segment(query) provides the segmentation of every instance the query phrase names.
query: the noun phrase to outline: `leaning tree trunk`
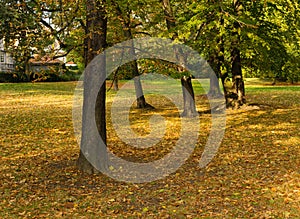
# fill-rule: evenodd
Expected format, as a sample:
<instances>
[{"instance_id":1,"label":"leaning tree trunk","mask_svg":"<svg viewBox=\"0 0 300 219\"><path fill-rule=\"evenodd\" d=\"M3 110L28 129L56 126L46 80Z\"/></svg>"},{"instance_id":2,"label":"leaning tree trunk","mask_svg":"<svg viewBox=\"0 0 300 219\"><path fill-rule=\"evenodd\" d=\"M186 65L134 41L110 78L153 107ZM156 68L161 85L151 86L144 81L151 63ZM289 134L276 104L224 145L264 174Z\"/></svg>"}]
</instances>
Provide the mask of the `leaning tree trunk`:
<instances>
[{"instance_id":1,"label":"leaning tree trunk","mask_svg":"<svg viewBox=\"0 0 300 219\"><path fill-rule=\"evenodd\" d=\"M119 89L118 76L116 76L113 81L113 87L114 91L118 91Z\"/></svg>"},{"instance_id":2,"label":"leaning tree trunk","mask_svg":"<svg viewBox=\"0 0 300 219\"><path fill-rule=\"evenodd\" d=\"M137 62L136 60L135 60L130 63L131 64L131 68L134 82L135 90L136 94L137 108L141 109L148 108L154 108L154 107L147 103L145 98L144 95L142 85L139 74ZM136 53L134 51L134 48L132 48L132 53Z\"/></svg>"},{"instance_id":3,"label":"leaning tree trunk","mask_svg":"<svg viewBox=\"0 0 300 219\"><path fill-rule=\"evenodd\" d=\"M136 94L137 108L141 109L146 108L154 108L149 104L147 103L143 92L142 84L140 78L137 61L135 60L130 63L130 69L131 69L134 82L134 85ZM130 54L133 56L135 56L135 51L134 46L132 41L132 45L130 45ZM132 37L130 29L126 30L124 30L130 37L127 39L132 39Z\"/></svg>"},{"instance_id":4,"label":"leaning tree trunk","mask_svg":"<svg viewBox=\"0 0 300 219\"><path fill-rule=\"evenodd\" d=\"M193 78L184 76L181 79L181 83L182 87L184 104L184 110L181 116L186 117L194 117L198 115L198 113L196 109L195 102L194 93L191 80Z\"/></svg>"},{"instance_id":5,"label":"leaning tree trunk","mask_svg":"<svg viewBox=\"0 0 300 219\"><path fill-rule=\"evenodd\" d=\"M96 77L95 72L87 70L85 71L84 84L84 93L83 108L82 125L81 148L79 157L77 161L77 165L79 169L85 172L90 173L98 172L86 157L86 156L83 152L83 148L95 148L95 145L99 145L99 134L103 142L106 146L106 126L105 103L106 88L105 83L106 74L105 71L105 60L101 60L100 77ZM105 5L105 0L86 0L86 9L87 13L86 18L86 31L85 46L84 50L85 54L85 65L87 66L106 46L106 42L107 22L104 5ZM107 158L106 147L102 149L101 154L98 154L101 164L101 168L107 168ZM103 86L94 82L95 76L99 81L104 80ZM94 96L92 91L95 89L99 90L99 86L101 86L99 93ZM97 101L94 110L91 106L93 101ZM96 122L97 130L91 128L94 122ZM95 112L95 117L90 114L91 112Z\"/></svg>"},{"instance_id":6,"label":"leaning tree trunk","mask_svg":"<svg viewBox=\"0 0 300 219\"><path fill-rule=\"evenodd\" d=\"M135 60L130 63L130 69L132 72L132 78L134 79L134 83L136 95L137 104L137 108L154 108L154 107L147 103L145 98L144 95L141 81L139 76L140 76L138 68L138 64L136 60ZM126 40L132 40L133 36L131 30L130 22L131 18L129 13L126 15L124 15L117 1L112 1L115 7L117 15L121 21L124 35ZM132 41L130 46L129 44L129 54L134 57L135 57L135 50L133 42Z\"/></svg>"},{"instance_id":7,"label":"leaning tree trunk","mask_svg":"<svg viewBox=\"0 0 300 219\"><path fill-rule=\"evenodd\" d=\"M118 74L120 67L118 67L116 71L115 70L114 75L112 81L112 86L114 91L118 91L119 89L119 85Z\"/></svg>"},{"instance_id":8,"label":"leaning tree trunk","mask_svg":"<svg viewBox=\"0 0 300 219\"><path fill-rule=\"evenodd\" d=\"M171 38L173 41L177 39L178 37L178 33L174 30L176 26L176 21L171 5L169 0L161 0L162 5L165 17L166 23L167 28L170 33L174 33L173 34ZM186 67L187 59L182 50L182 47L177 45L175 45L173 46L177 61L177 62L181 64L182 65L177 66L177 70L180 72L184 72L186 69Z\"/></svg>"}]
</instances>

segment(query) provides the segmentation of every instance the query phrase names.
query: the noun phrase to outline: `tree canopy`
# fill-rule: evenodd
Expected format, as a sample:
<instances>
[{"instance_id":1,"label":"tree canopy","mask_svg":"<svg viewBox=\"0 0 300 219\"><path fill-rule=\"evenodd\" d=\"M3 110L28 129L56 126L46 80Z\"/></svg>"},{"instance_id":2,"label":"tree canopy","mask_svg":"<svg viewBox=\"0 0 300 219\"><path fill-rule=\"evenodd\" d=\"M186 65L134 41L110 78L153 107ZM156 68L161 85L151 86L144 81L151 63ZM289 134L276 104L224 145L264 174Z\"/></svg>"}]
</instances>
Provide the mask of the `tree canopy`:
<instances>
[{"instance_id":1,"label":"tree canopy","mask_svg":"<svg viewBox=\"0 0 300 219\"><path fill-rule=\"evenodd\" d=\"M294 0L284 1L280 0L272 1L261 0L257 1L220 0L216 1L209 0L187 1L183 2L175 0L169 1L169 9L174 12L171 17L163 6L164 1L153 0L149 1L140 0L135 2L125 0L117 1L111 0L104 3L108 20L107 37L108 46L127 39L126 32L130 31L133 37L149 36L173 38L176 33L176 41L184 43L196 50L208 60L219 76L224 75L232 76L232 61L231 57L232 47L238 36L240 42L236 45L240 52L243 75L249 77L268 77L280 80L288 80L292 82L299 80L299 47L300 43L299 32L299 3ZM79 63L83 63L84 50L83 43L86 37L86 20L85 1L81 0L72 1L62 0L51 1L29 0L13 1L1 0L1 36L5 41L6 48L20 65L20 71L26 72L26 63L32 54L44 55L49 52L53 58L66 55ZM145 62L147 64L154 65L153 69L160 69L164 72L162 63ZM53 47L54 43L60 46ZM57 51L64 51L62 54ZM143 62L139 63L143 66Z\"/></svg>"}]
</instances>

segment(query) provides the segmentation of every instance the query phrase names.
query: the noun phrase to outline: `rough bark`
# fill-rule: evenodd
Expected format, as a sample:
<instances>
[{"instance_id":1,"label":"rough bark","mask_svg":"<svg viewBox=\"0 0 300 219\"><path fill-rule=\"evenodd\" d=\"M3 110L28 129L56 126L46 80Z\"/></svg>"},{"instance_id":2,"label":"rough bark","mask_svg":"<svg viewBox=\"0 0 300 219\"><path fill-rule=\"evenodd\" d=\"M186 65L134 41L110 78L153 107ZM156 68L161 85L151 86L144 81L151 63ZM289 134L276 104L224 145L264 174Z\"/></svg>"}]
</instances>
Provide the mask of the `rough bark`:
<instances>
[{"instance_id":1,"label":"rough bark","mask_svg":"<svg viewBox=\"0 0 300 219\"><path fill-rule=\"evenodd\" d=\"M92 89L99 89L94 86L95 72L86 70L84 80L84 95L83 106L82 127L81 148L77 164L80 170L89 173L94 173L99 171L87 160L81 149L86 148L92 148L94 146L99 144L99 133L105 145L106 145L106 126L105 103L106 87L104 82L101 87L96 97L96 103L95 109L92 109L93 104L90 104L95 100L92 94ZM87 14L86 19L86 27L85 50L84 48L85 56L85 65L87 66L106 46L106 39L107 23L104 5L105 5L105 0L86 0L86 7ZM106 148L101 151L99 158L101 161L101 168L107 168L107 157ZM101 75L96 79L101 79L105 81L106 74L105 73L105 60L101 60ZM95 122L98 130L94 130L92 127L93 122ZM95 112L95 117L91 116L89 112ZM94 117L96 121L92 121Z\"/></svg>"},{"instance_id":2,"label":"rough bark","mask_svg":"<svg viewBox=\"0 0 300 219\"><path fill-rule=\"evenodd\" d=\"M181 116L186 117L194 117L198 115L198 113L196 109L195 102L194 93L192 85L192 78L190 77L183 76L181 79L181 83L182 87L184 104L184 110Z\"/></svg>"}]
</instances>

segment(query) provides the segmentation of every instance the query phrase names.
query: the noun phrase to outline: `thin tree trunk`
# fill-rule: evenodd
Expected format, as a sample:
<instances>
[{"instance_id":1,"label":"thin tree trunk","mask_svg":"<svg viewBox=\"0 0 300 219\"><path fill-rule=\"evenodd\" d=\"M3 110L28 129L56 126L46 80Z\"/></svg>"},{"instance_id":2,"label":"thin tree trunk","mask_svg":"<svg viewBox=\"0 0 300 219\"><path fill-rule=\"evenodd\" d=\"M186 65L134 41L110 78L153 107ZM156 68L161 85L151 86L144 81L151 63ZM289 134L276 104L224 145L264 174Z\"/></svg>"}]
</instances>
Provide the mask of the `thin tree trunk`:
<instances>
[{"instance_id":1,"label":"thin tree trunk","mask_svg":"<svg viewBox=\"0 0 300 219\"><path fill-rule=\"evenodd\" d=\"M136 95L137 104L137 108L154 108L154 107L147 103L145 98L144 95L141 81L139 76L140 76L138 68L138 64L136 60L135 60L130 63L132 74L132 78L134 79L134 83ZM117 2L113 1L113 3L116 9L117 14L119 17L121 21L123 28L124 35L127 41L128 40L132 40L133 38L130 25L130 13L127 14L127 17L124 16L122 11ZM133 42L130 44L129 54L134 57L135 55L135 50Z\"/></svg>"},{"instance_id":2,"label":"thin tree trunk","mask_svg":"<svg viewBox=\"0 0 300 219\"><path fill-rule=\"evenodd\" d=\"M224 95L226 102L226 106L227 104L227 97L228 91L225 85L225 81L228 76L228 74L227 72L225 73L221 71L222 66L224 65L225 59L224 55L225 51L224 44L224 39L222 35L219 39L220 45L217 58L218 60L219 77L220 77L223 89ZM221 17L220 22L220 23L223 27L224 23L224 18Z\"/></svg>"},{"instance_id":3,"label":"thin tree trunk","mask_svg":"<svg viewBox=\"0 0 300 219\"><path fill-rule=\"evenodd\" d=\"M239 50L240 40L240 31L241 27L239 23L240 22L235 21L233 27L235 31L233 31L233 37L231 55L232 69L231 67L232 73L233 91L231 95L232 99L231 103L228 105L230 105L236 109L243 105L246 102L245 97L245 91L242 72L241 63L240 48ZM239 16L242 12L242 3L238 0L233 0L233 5L236 16Z\"/></svg>"},{"instance_id":4,"label":"thin tree trunk","mask_svg":"<svg viewBox=\"0 0 300 219\"><path fill-rule=\"evenodd\" d=\"M118 77L117 74L113 81L113 89L116 91L120 90L119 89Z\"/></svg>"},{"instance_id":5,"label":"thin tree trunk","mask_svg":"<svg viewBox=\"0 0 300 219\"><path fill-rule=\"evenodd\" d=\"M233 48L232 53L231 51L232 65L232 77L234 92L236 95L235 103L234 104L234 108L238 108L244 104L245 102L245 94L244 83L243 79L241 66L240 51L238 48Z\"/></svg>"},{"instance_id":6,"label":"thin tree trunk","mask_svg":"<svg viewBox=\"0 0 300 219\"><path fill-rule=\"evenodd\" d=\"M194 117L198 115L195 104L195 100L194 93L191 81L192 78L190 77L183 76L181 79L184 103L184 110L181 116L186 117ZM161 0L161 1L163 8L166 21L167 28L169 32L173 33L172 40L177 40L178 36L177 32L175 31L176 23L175 17L169 0ZM174 46L174 50L176 55L177 62L178 62L182 65L177 67L178 71L181 72L185 71L186 65L186 57L185 57L183 52L180 47L176 46Z\"/></svg>"},{"instance_id":7,"label":"thin tree trunk","mask_svg":"<svg viewBox=\"0 0 300 219\"><path fill-rule=\"evenodd\" d=\"M209 61L209 62L213 70L214 70L215 76L211 75L210 76L210 86L209 91L207 95L211 97L218 97L222 95L220 88L219 81L220 70L221 66L218 59L213 56L212 55Z\"/></svg>"},{"instance_id":8,"label":"thin tree trunk","mask_svg":"<svg viewBox=\"0 0 300 219\"><path fill-rule=\"evenodd\" d=\"M183 94L184 106L184 110L181 116L186 117L194 117L198 115L195 104L195 100L194 93L191 80L191 77L182 76L181 81Z\"/></svg>"},{"instance_id":9,"label":"thin tree trunk","mask_svg":"<svg viewBox=\"0 0 300 219\"><path fill-rule=\"evenodd\" d=\"M105 60L101 60L100 78L92 71L86 70L84 80L84 93L83 108L82 125L81 148L77 164L80 170L89 173L99 172L98 171L85 156L88 156L83 153L84 149L92 149L99 145L99 134L104 144L106 145L106 126L105 103L106 88L105 83L106 74L105 71ZM86 3L87 19L86 23L85 54L85 65L87 66L106 46L106 39L107 23L104 5L105 5L105 0L87 0ZM101 161L101 168L107 168L107 156L106 147L104 148L100 146L102 152L96 156L92 153L95 151L89 151L92 156ZM95 89L99 91L100 82L104 80L98 94L93 95ZM93 126L94 122L93 117L96 121L97 131ZM96 104L94 110L92 102L96 100ZM95 117L90 114L95 111ZM95 83L95 78L99 83L99 84Z\"/></svg>"},{"instance_id":10,"label":"thin tree trunk","mask_svg":"<svg viewBox=\"0 0 300 219\"><path fill-rule=\"evenodd\" d=\"M161 0L161 1L163 8L166 21L167 28L170 33L173 33L171 40L176 40L178 37L178 35L176 31L174 30L176 26L176 20L169 0ZM181 64L181 66L177 66L177 70L180 72L184 72L186 67L186 58L180 46L175 45L174 48L175 53L177 61Z\"/></svg>"},{"instance_id":11,"label":"thin tree trunk","mask_svg":"<svg viewBox=\"0 0 300 219\"><path fill-rule=\"evenodd\" d=\"M121 67L118 67L116 71L115 70L114 75L112 81L112 86L114 90L114 91L118 91L119 89L119 83L118 76L119 68Z\"/></svg>"}]
</instances>

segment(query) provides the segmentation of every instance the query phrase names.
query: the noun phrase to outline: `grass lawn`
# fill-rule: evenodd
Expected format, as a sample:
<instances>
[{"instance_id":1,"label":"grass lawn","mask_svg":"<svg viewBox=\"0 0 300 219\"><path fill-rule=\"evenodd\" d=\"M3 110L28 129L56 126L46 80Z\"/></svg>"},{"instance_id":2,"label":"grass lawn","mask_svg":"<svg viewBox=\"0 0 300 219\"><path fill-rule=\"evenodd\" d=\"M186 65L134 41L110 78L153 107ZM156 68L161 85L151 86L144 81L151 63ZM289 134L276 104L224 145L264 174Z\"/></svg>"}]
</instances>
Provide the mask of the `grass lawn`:
<instances>
[{"instance_id":1,"label":"grass lawn","mask_svg":"<svg viewBox=\"0 0 300 219\"><path fill-rule=\"evenodd\" d=\"M79 150L73 130L72 117L72 105L75 82L49 83L0 84L0 137L0 218L300 218L300 86L271 86L246 80L246 89L247 101L255 106L234 111L228 110L225 136L217 154L207 168L199 169L198 163L210 130L211 119L209 114L200 114L201 129L195 150L186 163L173 174L161 180L142 184L118 182L104 175L87 175L78 171L75 165ZM148 102L157 108L153 111L132 109L130 114L132 121L132 128L141 134L149 132L148 117L155 112L165 114L169 122L167 128L164 141L150 150L140 150L127 147L116 135L108 117L108 146L119 156L130 159L147 161L159 158L169 152L178 136L177 129L178 112L174 110L173 104L154 93L150 93L146 95ZM194 84L198 111L205 111L208 107L206 98L201 93L200 84ZM111 90L108 94L108 112L115 93Z\"/></svg>"}]
</instances>

